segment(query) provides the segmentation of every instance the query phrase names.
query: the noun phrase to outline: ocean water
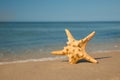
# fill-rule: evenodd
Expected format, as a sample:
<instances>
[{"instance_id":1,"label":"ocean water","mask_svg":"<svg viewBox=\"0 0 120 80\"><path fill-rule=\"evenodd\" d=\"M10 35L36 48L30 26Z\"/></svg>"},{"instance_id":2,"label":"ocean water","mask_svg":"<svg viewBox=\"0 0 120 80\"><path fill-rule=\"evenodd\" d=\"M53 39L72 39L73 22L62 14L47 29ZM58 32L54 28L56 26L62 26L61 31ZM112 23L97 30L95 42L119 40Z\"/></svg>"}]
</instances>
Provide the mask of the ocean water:
<instances>
[{"instance_id":1,"label":"ocean water","mask_svg":"<svg viewBox=\"0 0 120 80\"><path fill-rule=\"evenodd\" d=\"M67 36L66 38L65 30L66 28L70 30L74 37L79 40L85 37L93 31L96 31L96 34L88 44L87 48L87 52L90 54L100 52L115 51L119 51L120 49L120 22L0 22L0 63L5 62L18 61L18 62L22 60L25 61L23 60L29 61L27 60L33 61L31 60L35 61L38 59L39 61L46 60L52 60L57 58L61 58L62 57L57 57L53 55L50 54L51 51L63 49L63 46L65 46L67 41Z\"/></svg>"}]
</instances>

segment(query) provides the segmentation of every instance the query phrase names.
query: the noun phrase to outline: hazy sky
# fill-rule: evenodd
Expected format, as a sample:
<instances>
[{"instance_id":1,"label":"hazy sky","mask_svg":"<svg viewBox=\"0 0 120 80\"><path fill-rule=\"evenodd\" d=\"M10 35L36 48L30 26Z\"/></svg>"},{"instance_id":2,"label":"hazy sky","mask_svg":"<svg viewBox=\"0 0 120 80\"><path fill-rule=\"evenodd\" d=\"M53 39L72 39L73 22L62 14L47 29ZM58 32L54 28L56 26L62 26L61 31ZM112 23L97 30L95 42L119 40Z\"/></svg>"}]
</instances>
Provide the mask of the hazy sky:
<instances>
[{"instance_id":1,"label":"hazy sky","mask_svg":"<svg viewBox=\"0 0 120 80\"><path fill-rule=\"evenodd\" d=\"M120 0L0 0L0 21L120 21Z\"/></svg>"}]
</instances>

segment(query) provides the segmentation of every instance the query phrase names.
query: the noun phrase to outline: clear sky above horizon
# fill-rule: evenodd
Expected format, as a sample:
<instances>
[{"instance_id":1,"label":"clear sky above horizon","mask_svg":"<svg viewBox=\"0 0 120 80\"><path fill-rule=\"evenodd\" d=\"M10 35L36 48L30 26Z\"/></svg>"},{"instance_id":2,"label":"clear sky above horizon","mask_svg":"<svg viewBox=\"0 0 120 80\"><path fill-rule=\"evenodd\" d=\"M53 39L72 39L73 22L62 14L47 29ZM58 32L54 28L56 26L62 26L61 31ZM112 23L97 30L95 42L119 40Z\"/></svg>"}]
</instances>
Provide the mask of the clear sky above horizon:
<instances>
[{"instance_id":1,"label":"clear sky above horizon","mask_svg":"<svg viewBox=\"0 0 120 80\"><path fill-rule=\"evenodd\" d=\"M120 0L0 0L0 21L120 21Z\"/></svg>"}]
</instances>

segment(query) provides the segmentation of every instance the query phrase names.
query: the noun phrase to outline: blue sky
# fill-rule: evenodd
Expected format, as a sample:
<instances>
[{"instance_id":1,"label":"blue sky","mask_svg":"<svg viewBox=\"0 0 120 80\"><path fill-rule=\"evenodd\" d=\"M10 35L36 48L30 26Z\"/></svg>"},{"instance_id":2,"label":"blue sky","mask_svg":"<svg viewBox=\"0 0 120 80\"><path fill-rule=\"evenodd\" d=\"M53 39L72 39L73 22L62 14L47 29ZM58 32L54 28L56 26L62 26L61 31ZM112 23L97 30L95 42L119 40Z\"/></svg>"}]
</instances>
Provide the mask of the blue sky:
<instances>
[{"instance_id":1,"label":"blue sky","mask_svg":"<svg viewBox=\"0 0 120 80\"><path fill-rule=\"evenodd\" d=\"M120 21L120 0L0 0L0 21Z\"/></svg>"}]
</instances>

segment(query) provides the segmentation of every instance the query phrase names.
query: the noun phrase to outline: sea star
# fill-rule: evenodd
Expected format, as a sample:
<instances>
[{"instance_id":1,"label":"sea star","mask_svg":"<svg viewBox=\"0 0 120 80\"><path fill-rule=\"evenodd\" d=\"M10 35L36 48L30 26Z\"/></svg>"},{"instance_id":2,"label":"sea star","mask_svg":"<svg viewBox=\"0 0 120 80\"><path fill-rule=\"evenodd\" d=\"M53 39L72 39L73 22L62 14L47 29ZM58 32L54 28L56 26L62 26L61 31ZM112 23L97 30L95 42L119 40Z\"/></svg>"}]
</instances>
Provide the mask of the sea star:
<instances>
[{"instance_id":1,"label":"sea star","mask_svg":"<svg viewBox=\"0 0 120 80\"><path fill-rule=\"evenodd\" d=\"M69 57L69 63L74 64L75 64L80 60L84 59L93 63L97 63L99 62L95 60L95 59L88 55L86 51L85 50L87 44L90 39L95 35L95 31L94 31L86 37L84 39L78 40L74 39L74 38L68 29L65 29L66 33L66 34L68 38L67 46L63 48L65 49L62 50L50 52L53 54L60 55L65 55Z\"/></svg>"}]
</instances>

